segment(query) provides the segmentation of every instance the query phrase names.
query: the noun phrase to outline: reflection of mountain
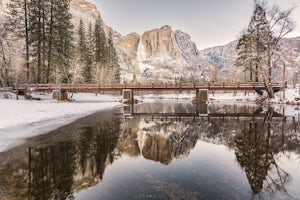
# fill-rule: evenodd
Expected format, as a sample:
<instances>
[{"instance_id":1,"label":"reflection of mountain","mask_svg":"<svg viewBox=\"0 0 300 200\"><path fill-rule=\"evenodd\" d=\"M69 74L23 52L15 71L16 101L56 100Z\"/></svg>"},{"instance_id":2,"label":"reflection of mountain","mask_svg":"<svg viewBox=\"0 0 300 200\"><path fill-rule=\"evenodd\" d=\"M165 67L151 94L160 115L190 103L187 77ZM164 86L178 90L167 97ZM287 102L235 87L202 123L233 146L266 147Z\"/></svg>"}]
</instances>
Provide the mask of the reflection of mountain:
<instances>
[{"instance_id":1,"label":"reflection of mountain","mask_svg":"<svg viewBox=\"0 0 300 200\"><path fill-rule=\"evenodd\" d=\"M252 189L255 194L260 192L263 188L267 187L266 183L269 179L278 180L269 172L273 169L279 171L278 177L287 181L288 177L276 164L275 155L281 152L292 151L299 154L300 140L296 137L299 132L295 120L287 120L283 118L272 118L270 114L265 118L230 118L166 120L162 118L153 120L143 119L128 119L114 118L113 114L106 113L107 117L102 114L96 114L61 128L49 134L30 139L25 145L13 149L0 155L0 199L61 199L72 198L72 193L88 188L97 184L102 180L105 170L111 164L125 154L131 157L141 157L168 165L175 159L180 159L187 157L199 139L212 143L225 145L235 150L237 161L245 171ZM284 184L275 182L276 186L284 188ZM180 105L177 110L185 110ZM187 112L195 112L194 108ZM220 111L218 108L209 109ZM176 106L168 108L174 110Z\"/></svg>"},{"instance_id":2,"label":"reflection of mountain","mask_svg":"<svg viewBox=\"0 0 300 200\"><path fill-rule=\"evenodd\" d=\"M154 121L150 122L147 120L131 119L133 120L127 120L122 124L122 128L117 146L117 152L122 152L135 157L140 156L140 155L147 159L155 161L160 162L167 165L171 163L173 159L179 159L187 156L192 148L193 149L197 141L197 135L195 132L191 132L184 122L180 123L181 122L176 123L160 121Z\"/></svg>"}]
</instances>

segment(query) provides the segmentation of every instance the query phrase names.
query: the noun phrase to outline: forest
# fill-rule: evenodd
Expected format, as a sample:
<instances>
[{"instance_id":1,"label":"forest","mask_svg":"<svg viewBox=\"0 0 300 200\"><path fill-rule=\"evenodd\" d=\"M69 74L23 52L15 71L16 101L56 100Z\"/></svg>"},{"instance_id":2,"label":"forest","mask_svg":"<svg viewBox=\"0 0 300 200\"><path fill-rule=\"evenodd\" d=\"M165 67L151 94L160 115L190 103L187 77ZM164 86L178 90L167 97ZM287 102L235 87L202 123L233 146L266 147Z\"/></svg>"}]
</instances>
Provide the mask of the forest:
<instances>
[{"instance_id":1,"label":"forest","mask_svg":"<svg viewBox=\"0 0 300 200\"><path fill-rule=\"evenodd\" d=\"M8 6L8 13L1 13L0 18L0 86L5 87L21 84L40 83L96 83L119 82L119 68L118 60L115 48L113 44L113 35L112 31L105 32L103 22L99 18L94 23L90 22L86 24L81 20L78 28L72 24L72 16L70 13L70 0L11 0Z\"/></svg>"}]
</instances>

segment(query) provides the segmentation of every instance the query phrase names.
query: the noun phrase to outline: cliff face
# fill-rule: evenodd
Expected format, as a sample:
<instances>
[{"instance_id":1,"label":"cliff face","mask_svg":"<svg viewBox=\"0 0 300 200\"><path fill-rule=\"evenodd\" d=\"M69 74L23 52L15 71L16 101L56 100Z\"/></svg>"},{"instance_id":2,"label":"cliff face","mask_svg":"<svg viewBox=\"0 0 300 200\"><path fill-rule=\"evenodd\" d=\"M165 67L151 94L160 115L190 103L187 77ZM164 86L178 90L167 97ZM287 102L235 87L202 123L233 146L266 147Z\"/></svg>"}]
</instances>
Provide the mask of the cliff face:
<instances>
[{"instance_id":1,"label":"cliff face","mask_svg":"<svg viewBox=\"0 0 300 200\"><path fill-rule=\"evenodd\" d=\"M7 4L8 4L10 0L0 0L0 13L3 12L7 11Z\"/></svg>"},{"instance_id":2,"label":"cliff face","mask_svg":"<svg viewBox=\"0 0 300 200\"><path fill-rule=\"evenodd\" d=\"M74 24L75 28L79 26L79 24L81 18L86 27L88 27L91 22L92 26L95 22L97 18L99 18L105 32L108 33L109 31L113 31L112 28L105 24L104 20L103 20L99 11L95 4L92 3L86 0L71 0L70 3L70 12L72 15L72 23Z\"/></svg>"},{"instance_id":3,"label":"cliff face","mask_svg":"<svg viewBox=\"0 0 300 200\"><path fill-rule=\"evenodd\" d=\"M145 53L147 54L147 58L163 57L164 56L176 59L181 58L180 56L180 52L178 51L178 47L174 32L173 31L171 27L166 25L158 29L147 31L142 35L142 41L145 48Z\"/></svg>"},{"instance_id":4,"label":"cliff face","mask_svg":"<svg viewBox=\"0 0 300 200\"><path fill-rule=\"evenodd\" d=\"M188 34L178 30L174 32L171 27L166 25L160 28L147 31L141 35L134 33L118 38L116 43L116 47L120 56L121 70L121 76L123 81L154 82L163 82L179 80L184 80L191 81L197 80L206 75L202 73L211 67L205 60L201 58L198 49ZM134 76L129 73L134 73Z\"/></svg>"}]
</instances>

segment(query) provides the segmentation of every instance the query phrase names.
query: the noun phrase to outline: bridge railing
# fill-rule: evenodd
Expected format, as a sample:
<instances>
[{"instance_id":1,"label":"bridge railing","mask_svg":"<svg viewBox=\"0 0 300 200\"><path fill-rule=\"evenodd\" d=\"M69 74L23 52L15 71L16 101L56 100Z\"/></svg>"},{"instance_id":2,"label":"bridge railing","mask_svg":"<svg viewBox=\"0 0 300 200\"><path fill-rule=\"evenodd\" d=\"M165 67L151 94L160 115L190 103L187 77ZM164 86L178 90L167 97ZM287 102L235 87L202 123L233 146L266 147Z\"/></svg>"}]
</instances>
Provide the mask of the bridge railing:
<instances>
[{"instance_id":1,"label":"bridge railing","mask_svg":"<svg viewBox=\"0 0 300 200\"><path fill-rule=\"evenodd\" d=\"M107 90L112 89L141 88L147 89L154 88L189 88L202 89L200 88L211 89L217 88L222 89L222 88L227 89L232 89L237 88L235 89L252 88L265 88L264 84L260 83L250 82L244 83L236 82L238 83L215 82L177 82L173 83L170 82L166 83L150 83L146 84L136 83L125 83L119 84L115 83L111 84L38 84L18 85L18 89L42 91L51 91L56 89L75 90L81 91L88 90L97 90L105 89ZM272 83L272 87L280 87L280 84L276 83Z\"/></svg>"}]
</instances>

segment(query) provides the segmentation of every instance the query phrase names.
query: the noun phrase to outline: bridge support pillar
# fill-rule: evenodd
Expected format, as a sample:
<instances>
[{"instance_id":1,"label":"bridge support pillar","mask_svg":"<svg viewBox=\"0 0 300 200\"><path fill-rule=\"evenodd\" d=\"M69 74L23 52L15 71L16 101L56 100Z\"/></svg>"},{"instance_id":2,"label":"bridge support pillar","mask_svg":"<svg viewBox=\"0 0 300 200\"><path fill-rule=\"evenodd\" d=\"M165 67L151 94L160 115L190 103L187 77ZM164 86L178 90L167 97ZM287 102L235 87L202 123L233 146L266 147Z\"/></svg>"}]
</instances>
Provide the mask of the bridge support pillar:
<instances>
[{"instance_id":1,"label":"bridge support pillar","mask_svg":"<svg viewBox=\"0 0 300 200\"><path fill-rule=\"evenodd\" d=\"M53 90L53 99L56 99L60 101L67 100L68 100L68 92L64 90Z\"/></svg>"},{"instance_id":2,"label":"bridge support pillar","mask_svg":"<svg viewBox=\"0 0 300 200\"><path fill-rule=\"evenodd\" d=\"M207 103L208 101L208 90L206 89L200 89L196 91L196 102L199 103Z\"/></svg>"},{"instance_id":3,"label":"bridge support pillar","mask_svg":"<svg viewBox=\"0 0 300 200\"><path fill-rule=\"evenodd\" d=\"M196 114L199 115L208 115L208 104L204 103L197 103L196 106Z\"/></svg>"},{"instance_id":4,"label":"bridge support pillar","mask_svg":"<svg viewBox=\"0 0 300 200\"><path fill-rule=\"evenodd\" d=\"M130 89L125 89L122 91L123 101L123 102L133 104L133 91Z\"/></svg>"}]
</instances>

